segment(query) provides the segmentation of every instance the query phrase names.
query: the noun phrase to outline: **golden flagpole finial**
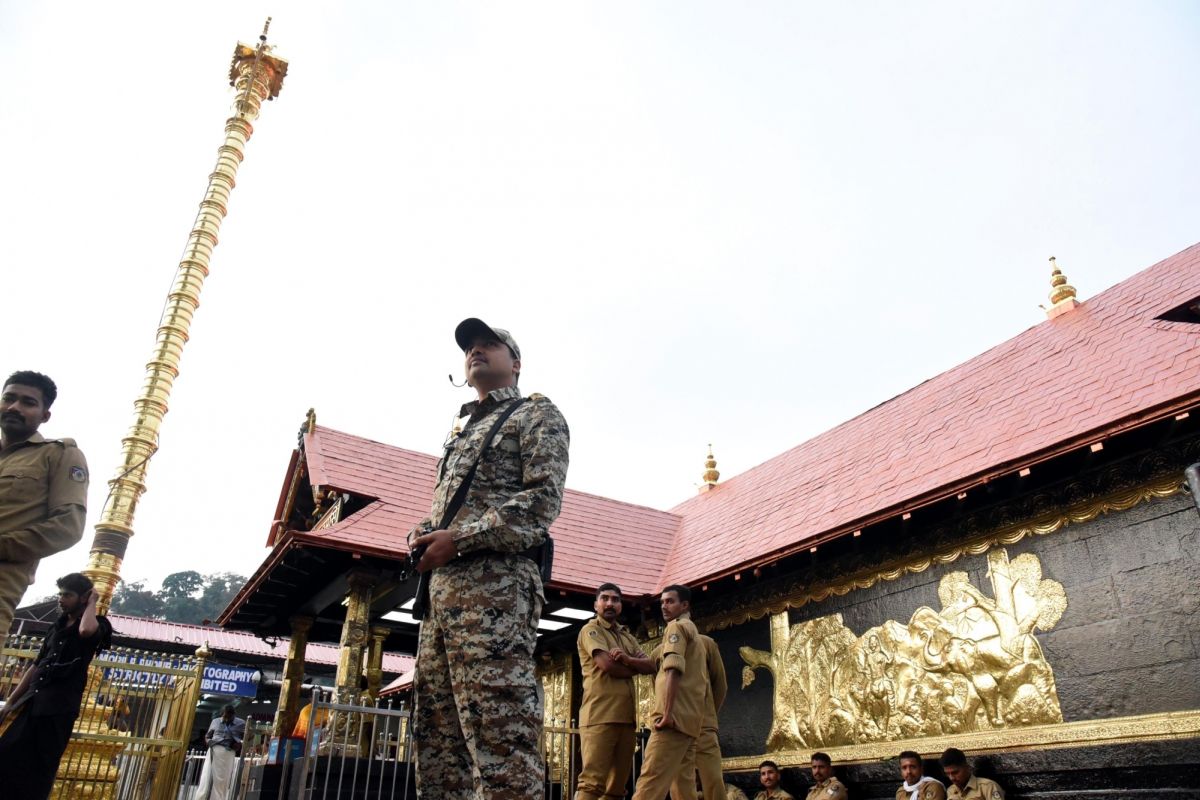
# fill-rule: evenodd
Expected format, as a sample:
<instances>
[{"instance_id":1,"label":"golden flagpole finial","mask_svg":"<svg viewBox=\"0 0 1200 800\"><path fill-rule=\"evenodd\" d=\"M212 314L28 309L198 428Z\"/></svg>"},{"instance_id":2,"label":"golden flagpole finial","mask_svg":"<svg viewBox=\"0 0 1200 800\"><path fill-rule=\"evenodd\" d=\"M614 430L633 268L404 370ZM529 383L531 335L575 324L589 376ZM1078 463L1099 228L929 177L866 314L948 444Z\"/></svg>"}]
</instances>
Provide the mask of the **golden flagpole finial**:
<instances>
[{"instance_id":1,"label":"golden flagpole finial","mask_svg":"<svg viewBox=\"0 0 1200 800\"><path fill-rule=\"evenodd\" d=\"M1052 269L1050 284L1052 288L1049 296L1052 306L1046 311L1048 318L1053 318L1080 305L1076 298L1077 293L1076 288L1069 284L1067 278L1058 267L1055 256L1049 258Z\"/></svg>"}]
</instances>

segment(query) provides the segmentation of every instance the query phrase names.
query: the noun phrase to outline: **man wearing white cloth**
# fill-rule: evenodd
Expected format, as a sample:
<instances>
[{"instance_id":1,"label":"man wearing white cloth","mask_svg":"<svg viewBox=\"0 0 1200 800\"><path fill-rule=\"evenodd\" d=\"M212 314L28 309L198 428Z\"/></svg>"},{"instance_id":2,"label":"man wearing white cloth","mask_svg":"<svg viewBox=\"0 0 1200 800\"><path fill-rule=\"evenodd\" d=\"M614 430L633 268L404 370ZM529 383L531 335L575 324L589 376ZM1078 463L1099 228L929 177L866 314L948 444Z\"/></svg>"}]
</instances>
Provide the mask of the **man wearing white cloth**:
<instances>
[{"instance_id":1,"label":"man wearing white cloth","mask_svg":"<svg viewBox=\"0 0 1200 800\"><path fill-rule=\"evenodd\" d=\"M208 753L202 770L198 793L194 800L228 800L236 758L240 752L245 732L245 722L235 716L233 705L225 705L220 717L214 718L205 735L205 740L208 746Z\"/></svg>"},{"instance_id":2,"label":"man wearing white cloth","mask_svg":"<svg viewBox=\"0 0 1200 800\"><path fill-rule=\"evenodd\" d=\"M944 786L939 781L924 775L922 756L914 751L905 751L899 754L900 771L904 782L902 787L896 792L896 800L946 800L947 794Z\"/></svg>"}]
</instances>

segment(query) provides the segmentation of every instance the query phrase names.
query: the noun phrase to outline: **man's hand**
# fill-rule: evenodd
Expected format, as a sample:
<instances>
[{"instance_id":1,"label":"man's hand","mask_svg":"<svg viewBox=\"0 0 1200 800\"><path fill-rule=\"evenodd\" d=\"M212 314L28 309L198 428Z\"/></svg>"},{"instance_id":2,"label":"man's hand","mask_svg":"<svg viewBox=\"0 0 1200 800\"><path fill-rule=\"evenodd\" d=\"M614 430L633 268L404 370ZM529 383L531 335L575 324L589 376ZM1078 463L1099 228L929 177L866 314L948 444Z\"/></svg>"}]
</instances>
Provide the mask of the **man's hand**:
<instances>
[{"instance_id":1,"label":"man's hand","mask_svg":"<svg viewBox=\"0 0 1200 800\"><path fill-rule=\"evenodd\" d=\"M609 656L614 662L628 666L625 661L626 657L624 651L619 648L614 648L609 652Z\"/></svg>"},{"instance_id":2,"label":"man's hand","mask_svg":"<svg viewBox=\"0 0 1200 800\"><path fill-rule=\"evenodd\" d=\"M655 722L653 726L655 730L674 729L675 725L672 714L668 712Z\"/></svg>"},{"instance_id":3,"label":"man's hand","mask_svg":"<svg viewBox=\"0 0 1200 800\"><path fill-rule=\"evenodd\" d=\"M427 547L416 568L419 573L424 573L428 571L445 565L457 555L457 548L452 538L452 533L448 530L436 530L426 534L422 535L410 542L413 548L423 546Z\"/></svg>"}]
</instances>

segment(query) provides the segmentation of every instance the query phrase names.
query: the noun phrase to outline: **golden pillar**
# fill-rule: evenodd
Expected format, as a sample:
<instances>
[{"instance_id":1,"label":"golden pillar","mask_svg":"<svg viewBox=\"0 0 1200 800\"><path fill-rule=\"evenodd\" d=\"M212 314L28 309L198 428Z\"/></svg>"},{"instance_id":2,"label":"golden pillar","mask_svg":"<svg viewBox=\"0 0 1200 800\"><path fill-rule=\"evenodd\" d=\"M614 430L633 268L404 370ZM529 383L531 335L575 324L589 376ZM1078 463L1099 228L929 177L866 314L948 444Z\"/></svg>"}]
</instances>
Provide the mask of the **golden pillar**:
<instances>
[{"instance_id":1,"label":"golden pillar","mask_svg":"<svg viewBox=\"0 0 1200 800\"><path fill-rule=\"evenodd\" d=\"M367 660L366 672L367 676L367 692L372 702L377 701L382 685L383 670L382 664L384 649L384 644L391 632L390 628L376 626L370 629L370 642Z\"/></svg>"},{"instance_id":2,"label":"golden pillar","mask_svg":"<svg viewBox=\"0 0 1200 800\"><path fill-rule=\"evenodd\" d=\"M123 442L121 461L96 528L86 572L100 592L100 612L106 612L120 575L120 568L133 528L136 506L145 488L145 476L149 460L157 450L161 423L168 409L168 402L199 297L235 181L235 177L263 101L277 96L287 71L287 62L271 54L265 27L256 48L242 43L236 45L229 76L237 92L232 115L225 124L225 137L177 271L157 333L156 343L135 408L134 422Z\"/></svg>"},{"instance_id":3,"label":"golden pillar","mask_svg":"<svg viewBox=\"0 0 1200 800\"><path fill-rule=\"evenodd\" d=\"M281 682L279 703L273 723L272 734L275 738L290 736L298 720L300 709L300 697L305 669L306 650L309 632L314 621L312 617L296 616L289 619L291 634Z\"/></svg>"},{"instance_id":4,"label":"golden pillar","mask_svg":"<svg viewBox=\"0 0 1200 800\"><path fill-rule=\"evenodd\" d=\"M346 614L339 645L340 649L335 681L338 702L348 702L360 696L365 650L368 644L369 619L372 593L378 579L375 574L365 571L355 571L348 576L349 590L347 595Z\"/></svg>"}]
</instances>

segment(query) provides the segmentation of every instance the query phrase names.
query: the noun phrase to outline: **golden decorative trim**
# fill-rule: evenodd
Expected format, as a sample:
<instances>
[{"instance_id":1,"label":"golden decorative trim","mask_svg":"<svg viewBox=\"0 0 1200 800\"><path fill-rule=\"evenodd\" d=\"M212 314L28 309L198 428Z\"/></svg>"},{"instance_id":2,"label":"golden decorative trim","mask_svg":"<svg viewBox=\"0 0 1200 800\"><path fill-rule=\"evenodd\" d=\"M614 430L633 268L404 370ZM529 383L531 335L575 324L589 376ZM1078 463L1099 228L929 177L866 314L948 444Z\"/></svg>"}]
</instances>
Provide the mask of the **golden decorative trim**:
<instances>
[{"instance_id":1,"label":"golden decorative trim","mask_svg":"<svg viewBox=\"0 0 1200 800\"><path fill-rule=\"evenodd\" d=\"M866 570L844 581L797 589L779 600L752 608L743 608L698 620L697 625L705 632L719 630L837 596L842 596L854 590L867 589L881 581L893 581L911 573L920 573L936 565L950 564L967 555L980 555L995 547L1015 544L1033 535L1046 535L1060 530L1070 524L1081 524L1113 511L1125 511L1149 500L1169 497L1184 491L1181 474L1172 474L1138 487L1121 491L1072 506L1066 512L1045 516L1034 522L1018 524L929 556L891 564L881 569Z\"/></svg>"},{"instance_id":2,"label":"golden decorative trim","mask_svg":"<svg viewBox=\"0 0 1200 800\"><path fill-rule=\"evenodd\" d=\"M1116 745L1159 740L1200 738L1200 709L1107 719L1072 722L997 731L982 731L945 736L825 748L835 763L862 763L892 759L903 750L913 750L926 755L940 754L947 747L956 747L975 754L1025 750L1039 750L1098 745ZM793 750L723 759L723 768L728 771L756 771L761 761L768 758L775 761L782 767L808 767L811 752Z\"/></svg>"}]
</instances>

